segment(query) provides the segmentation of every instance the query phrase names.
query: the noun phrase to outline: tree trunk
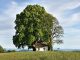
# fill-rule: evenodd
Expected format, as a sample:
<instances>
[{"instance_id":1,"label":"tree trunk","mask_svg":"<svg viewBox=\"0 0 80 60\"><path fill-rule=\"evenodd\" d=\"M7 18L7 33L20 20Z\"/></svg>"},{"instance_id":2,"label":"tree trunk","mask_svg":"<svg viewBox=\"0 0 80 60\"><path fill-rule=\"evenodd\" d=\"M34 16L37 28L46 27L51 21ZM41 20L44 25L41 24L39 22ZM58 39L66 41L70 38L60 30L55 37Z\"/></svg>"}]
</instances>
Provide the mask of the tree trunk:
<instances>
[{"instance_id":1,"label":"tree trunk","mask_svg":"<svg viewBox=\"0 0 80 60\"><path fill-rule=\"evenodd\" d=\"M48 45L48 51L53 51L53 48L51 44L49 47Z\"/></svg>"},{"instance_id":2,"label":"tree trunk","mask_svg":"<svg viewBox=\"0 0 80 60\"><path fill-rule=\"evenodd\" d=\"M36 48L34 47L32 47L33 51L36 51Z\"/></svg>"},{"instance_id":3,"label":"tree trunk","mask_svg":"<svg viewBox=\"0 0 80 60\"><path fill-rule=\"evenodd\" d=\"M48 51L53 51L52 42L51 38L50 41L48 45Z\"/></svg>"},{"instance_id":4,"label":"tree trunk","mask_svg":"<svg viewBox=\"0 0 80 60\"><path fill-rule=\"evenodd\" d=\"M28 51L31 47L33 50L34 51L36 51L36 48L33 46L28 46Z\"/></svg>"}]
</instances>

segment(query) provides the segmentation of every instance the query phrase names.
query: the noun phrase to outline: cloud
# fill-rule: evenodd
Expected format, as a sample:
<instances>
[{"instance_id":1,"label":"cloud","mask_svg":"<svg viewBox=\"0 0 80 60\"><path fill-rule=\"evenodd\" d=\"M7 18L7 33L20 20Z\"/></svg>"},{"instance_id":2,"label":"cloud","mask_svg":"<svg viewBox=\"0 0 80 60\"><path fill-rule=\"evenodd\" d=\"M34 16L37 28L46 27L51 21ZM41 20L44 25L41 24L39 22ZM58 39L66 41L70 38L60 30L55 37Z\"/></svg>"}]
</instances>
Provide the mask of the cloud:
<instances>
[{"instance_id":1,"label":"cloud","mask_svg":"<svg viewBox=\"0 0 80 60\"><path fill-rule=\"evenodd\" d=\"M62 0L61 2L58 2L56 1L56 3L54 2L54 0L53 0L53 5L52 4L49 4L49 6L47 10L48 10L48 12L49 12L59 20L60 24L63 24L63 22L68 20L71 19L71 16L70 15L71 15L70 13L73 11L73 9L75 9L80 6L80 3L79 4L80 0L69 0L67 2L65 2ZM69 14L68 14L70 17L68 17L66 19L64 17L66 12L68 13L69 12ZM77 11L75 11L75 14ZM62 3L62 2L64 2ZM49 2L49 1L48 1ZM69 11L70 11L70 12ZM73 14L73 13L72 13ZM70 14L70 15L69 14ZM67 15L66 16L67 16ZM68 18L68 19L67 19Z\"/></svg>"},{"instance_id":2,"label":"cloud","mask_svg":"<svg viewBox=\"0 0 80 60\"><path fill-rule=\"evenodd\" d=\"M59 8L60 11L68 10L73 9L79 6L80 6L80 2L79 4L80 1L78 0L79 1L75 0L64 4L60 7Z\"/></svg>"},{"instance_id":3,"label":"cloud","mask_svg":"<svg viewBox=\"0 0 80 60\"><path fill-rule=\"evenodd\" d=\"M0 45L2 45L3 46L3 48L9 48L9 47L11 48L11 47L14 47L14 45L12 44L12 36L14 35L15 32L14 27L15 24L14 23L15 18L14 15L16 15L16 14L14 10L15 10L15 7L17 5L16 3L12 2L11 5L8 8L2 12L2 14L0 15ZM13 9L11 10L11 9ZM12 46L10 47L10 46ZM12 6L12 7L11 7Z\"/></svg>"},{"instance_id":4,"label":"cloud","mask_svg":"<svg viewBox=\"0 0 80 60\"><path fill-rule=\"evenodd\" d=\"M5 28L5 32L4 30L0 30L0 45L4 48L15 48L14 44L13 46L12 38L14 34L13 32L15 31L11 29L7 30Z\"/></svg>"},{"instance_id":5,"label":"cloud","mask_svg":"<svg viewBox=\"0 0 80 60\"><path fill-rule=\"evenodd\" d=\"M64 19L64 21L62 23L64 27L68 27L75 26L75 25L80 23L80 13L77 13L73 14L70 16L65 18L67 19Z\"/></svg>"},{"instance_id":6,"label":"cloud","mask_svg":"<svg viewBox=\"0 0 80 60\"><path fill-rule=\"evenodd\" d=\"M26 6L26 4L20 5L16 2L14 1L9 2L9 5L7 5L8 7L4 10L1 12L0 13L1 13L0 16L0 45L2 45L4 49L5 48L15 48L14 44L13 46L13 41L12 40L13 36L15 33L14 26L15 26L14 22L16 18L16 14L19 14L22 10L23 12L23 10Z\"/></svg>"}]
</instances>

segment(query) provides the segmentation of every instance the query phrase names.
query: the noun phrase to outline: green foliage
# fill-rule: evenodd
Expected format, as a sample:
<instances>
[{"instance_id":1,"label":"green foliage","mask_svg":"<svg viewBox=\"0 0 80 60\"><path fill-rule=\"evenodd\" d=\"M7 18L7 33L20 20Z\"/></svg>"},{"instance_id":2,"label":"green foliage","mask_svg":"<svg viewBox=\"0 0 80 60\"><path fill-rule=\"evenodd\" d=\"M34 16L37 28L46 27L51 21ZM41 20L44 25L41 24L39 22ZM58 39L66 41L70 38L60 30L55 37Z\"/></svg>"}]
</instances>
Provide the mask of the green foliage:
<instances>
[{"instance_id":1,"label":"green foliage","mask_svg":"<svg viewBox=\"0 0 80 60\"><path fill-rule=\"evenodd\" d=\"M58 51L54 52L52 51L53 52L49 51L47 52L22 52L8 53L4 53L0 54L0 60L80 60L80 52L64 52Z\"/></svg>"},{"instance_id":2,"label":"green foliage","mask_svg":"<svg viewBox=\"0 0 80 60\"><path fill-rule=\"evenodd\" d=\"M40 38L42 40L48 42L52 40L49 40L53 37L52 36L58 37L56 36L61 36L61 35L63 32L62 28L60 28L61 27L58 22L57 19L50 14L45 11L44 7L42 7L38 5L28 5L21 13L16 15L16 18L15 22L16 26L15 27L16 33L13 37L13 42L16 47L20 48L20 47L24 48L24 46L28 45L32 45L32 43ZM54 32L56 33L51 32L55 30L56 30L58 30ZM59 27L59 31L58 28L58 26ZM54 25L54 30L53 28Z\"/></svg>"},{"instance_id":3,"label":"green foliage","mask_svg":"<svg viewBox=\"0 0 80 60\"><path fill-rule=\"evenodd\" d=\"M0 46L0 53L3 53L4 51L5 50L1 47L3 46Z\"/></svg>"}]
</instances>

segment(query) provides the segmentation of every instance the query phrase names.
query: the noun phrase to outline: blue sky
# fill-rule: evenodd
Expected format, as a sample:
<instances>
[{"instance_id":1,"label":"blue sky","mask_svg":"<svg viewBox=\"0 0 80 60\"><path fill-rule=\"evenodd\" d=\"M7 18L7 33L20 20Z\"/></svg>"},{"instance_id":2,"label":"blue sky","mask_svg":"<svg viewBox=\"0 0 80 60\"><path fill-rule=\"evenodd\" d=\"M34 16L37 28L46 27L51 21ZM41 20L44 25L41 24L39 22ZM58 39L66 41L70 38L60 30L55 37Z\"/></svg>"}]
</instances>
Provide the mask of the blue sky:
<instances>
[{"instance_id":1,"label":"blue sky","mask_svg":"<svg viewBox=\"0 0 80 60\"><path fill-rule=\"evenodd\" d=\"M38 4L44 7L45 7L46 11L51 14L57 18L61 26L63 27L64 31L64 37L62 38L64 42L63 44L59 45L55 44L54 47L54 48L69 49L80 49L80 0L0 0L0 45L4 47L5 48L17 48L13 45L12 38L15 33L14 26L15 26L14 22L16 17L16 14L20 13L28 4L33 4L31 5L36 4Z\"/></svg>"}]
</instances>

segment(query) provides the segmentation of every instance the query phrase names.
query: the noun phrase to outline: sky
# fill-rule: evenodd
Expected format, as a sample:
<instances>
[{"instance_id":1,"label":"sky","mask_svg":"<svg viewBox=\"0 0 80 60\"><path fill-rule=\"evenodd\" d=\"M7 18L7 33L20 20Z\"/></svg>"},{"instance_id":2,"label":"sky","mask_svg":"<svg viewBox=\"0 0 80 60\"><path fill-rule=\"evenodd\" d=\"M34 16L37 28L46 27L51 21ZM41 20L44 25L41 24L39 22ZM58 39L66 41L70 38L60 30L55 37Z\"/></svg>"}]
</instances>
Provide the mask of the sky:
<instances>
[{"instance_id":1,"label":"sky","mask_svg":"<svg viewBox=\"0 0 80 60\"><path fill-rule=\"evenodd\" d=\"M15 24L14 22L16 18L16 14L18 14L23 11L23 8L24 10L26 6L31 4L32 5L37 4L43 6L46 10L47 12L51 14L57 18L61 26L63 27L64 31L64 37L62 37L62 39L64 43L59 45L60 44L56 44L52 47L54 47L54 49L60 48L61 49L80 49L80 0L0 0L0 45L4 48L12 48L16 49L16 48L13 44L13 43L12 39L14 34L15 34L15 28L14 30Z\"/></svg>"}]
</instances>

